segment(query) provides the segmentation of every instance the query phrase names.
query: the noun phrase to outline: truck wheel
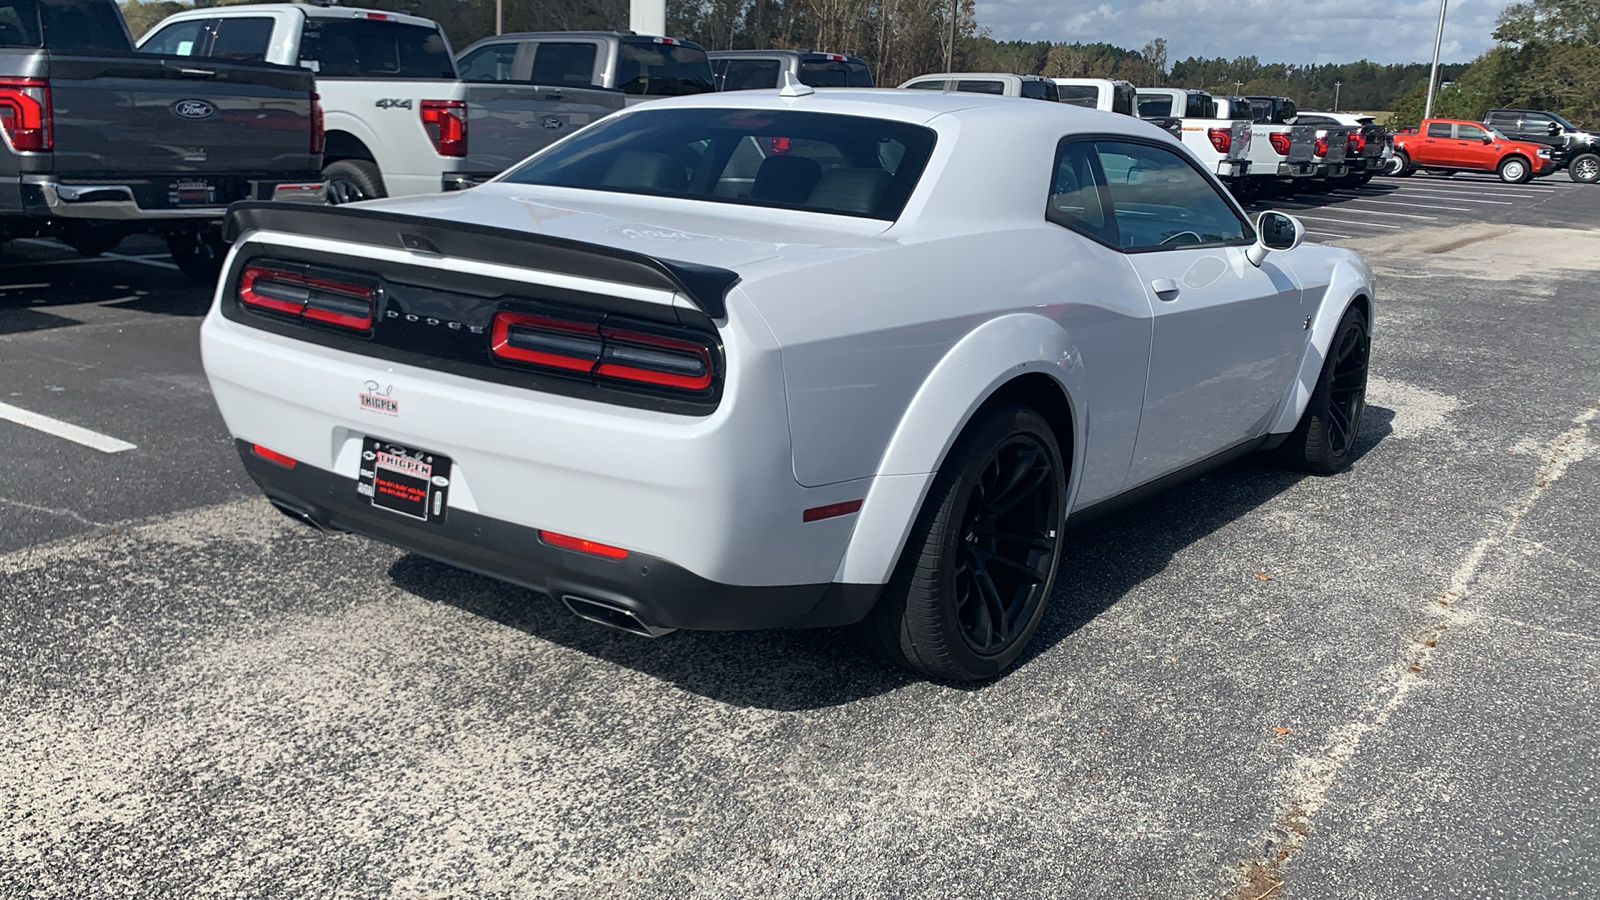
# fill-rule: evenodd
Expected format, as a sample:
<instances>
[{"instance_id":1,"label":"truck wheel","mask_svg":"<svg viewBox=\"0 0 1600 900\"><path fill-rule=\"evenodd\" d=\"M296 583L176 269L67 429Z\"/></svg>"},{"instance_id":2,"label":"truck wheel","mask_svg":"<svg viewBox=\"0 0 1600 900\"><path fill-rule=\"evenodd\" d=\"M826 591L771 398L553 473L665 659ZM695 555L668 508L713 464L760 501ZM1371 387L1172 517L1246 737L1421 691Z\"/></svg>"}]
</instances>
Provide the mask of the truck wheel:
<instances>
[{"instance_id":1,"label":"truck wheel","mask_svg":"<svg viewBox=\"0 0 1600 900\"><path fill-rule=\"evenodd\" d=\"M1412 173L1410 166L1410 161L1408 155L1402 151L1396 150L1388 173L1396 177L1409 177Z\"/></svg>"},{"instance_id":2,"label":"truck wheel","mask_svg":"<svg viewBox=\"0 0 1600 900\"><path fill-rule=\"evenodd\" d=\"M1528 163L1522 156L1509 156L1500 163L1498 170L1499 177L1504 183L1513 184L1522 184L1532 179L1531 169Z\"/></svg>"},{"instance_id":3,"label":"truck wheel","mask_svg":"<svg viewBox=\"0 0 1600 900\"><path fill-rule=\"evenodd\" d=\"M1569 176L1572 181L1587 184L1591 184L1600 179L1600 155L1592 153L1584 153L1574 158L1569 164Z\"/></svg>"},{"instance_id":4,"label":"truck wheel","mask_svg":"<svg viewBox=\"0 0 1600 900\"><path fill-rule=\"evenodd\" d=\"M97 257L115 249L128 234L123 229L102 223L78 222L68 222L57 236L61 240L84 257Z\"/></svg>"},{"instance_id":5,"label":"truck wheel","mask_svg":"<svg viewBox=\"0 0 1600 900\"><path fill-rule=\"evenodd\" d=\"M217 232L209 230L176 232L167 235L167 243L172 260L188 279L198 284L214 284L220 274L227 252L227 247Z\"/></svg>"},{"instance_id":6,"label":"truck wheel","mask_svg":"<svg viewBox=\"0 0 1600 900\"><path fill-rule=\"evenodd\" d=\"M329 205L335 205L387 197L381 174L376 165L365 160L347 159L332 163L324 167L323 174L327 184Z\"/></svg>"},{"instance_id":7,"label":"truck wheel","mask_svg":"<svg viewBox=\"0 0 1600 900\"><path fill-rule=\"evenodd\" d=\"M894 575L879 603L859 627L868 645L879 654L925 676L952 681L973 681L998 676L1022 654L1042 619L1056 576L1065 513L1067 470L1049 422L1026 406L1007 406L981 414L965 430L944 462L916 519Z\"/></svg>"}]
</instances>

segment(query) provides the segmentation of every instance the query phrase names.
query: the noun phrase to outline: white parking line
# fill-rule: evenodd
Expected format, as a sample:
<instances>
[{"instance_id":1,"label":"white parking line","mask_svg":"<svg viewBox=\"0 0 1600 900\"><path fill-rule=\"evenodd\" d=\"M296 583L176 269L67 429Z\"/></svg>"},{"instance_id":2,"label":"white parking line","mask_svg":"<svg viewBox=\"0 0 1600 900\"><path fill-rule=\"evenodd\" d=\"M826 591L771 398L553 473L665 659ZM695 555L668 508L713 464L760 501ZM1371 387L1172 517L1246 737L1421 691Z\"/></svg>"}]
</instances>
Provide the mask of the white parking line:
<instances>
[{"instance_id":1,"label":"white parking line","mask_svg":"<svg viewBox=\"0 0 1600 900\"><path fill-rule=\"evenodd\" d=\"M1296 214L1296 218L1314 221L1328 222L1346 226L1391 229L1398 229L1402 226L1368 222L1356 222L1345 219L1329 218L1318 216Z\"/></svg>"},{"instance_id":2,"label":"white parking line","mask_svg":"<svg viewBox=\"0 0 1600 900\"><path fill-rule=\"evenodd\" d=\"M0 418L110 454L136 449L136 445L75 425L0 402Z\"/></svg>"},{"instance_id":3,"label":"white parking line","mask_svg":"<svg viewBox=\"0 0 1600 900\"><path fill-rule=\"evenodd\" d=\"M1372 199L1365 197L1357 197L1351 201L1357 203L1371 203L1387 205L1397 205L1410 208L1470 212L1470 208L1443 206L1434 204L1412 203L1401 203L1393 201Z\"/></svg>"},{"instance_id":4,"label":"white parking line","mask_svg":"<svg viewBox=\"0 0 1600 900\"><path fill-rule=\"evenodd\" d=\"M1515 201L1487 200L1479 200L1442 192L1437 192L1431 195L1431 199L1442 199L1454 202L1461 202L1498 205L1515 205ZM1420 190L1408 190L1403 193L1397 192L1385 192L1383 196L1418 196L1426 198L1430 197L1430 193L1425 193Z\"/></svg>"},{"instance_id":5,"label":"white parking line","mask_svg":"<svg viewBox=\"0 0 1600 900\"><path fill-rule=\"evenodd\" d=\"M1306 234L1311 235L1315 235L1343 239L1349 239L1355 236L1329 232L1307 229Z\"/></svg>"},{"instance_id":6,"label":"white parking line","mask_svg":"<svg viewBox=\"0 0 1600 900\"><path fill-rule=\"evenodd\" d=\"M165 254L149 254L127 255L107 252L95 257L84 257L25 263L25 265L38 266L116 261L134 263L177 271L178 267L169 261L170 257ZM71 247L59 241L48 239L27 238L17 242L75 253Z\"/></svg>"},{"instance_id":7,"label":"white parking line","mask_svg":"<svg viewBox=\"0 0 1600 900\"><path fill-rule=\"evenodd\" d=\"M1536 193L1556 193L1555 189L1535 188L1513 185L1483 183L1479 184L1467 183L1453 183L1441 181L1421 182L1405 186L1419 188L1454 192L1491 193L1508 192L1514 196Z\"/></svg>"}]
</instances>

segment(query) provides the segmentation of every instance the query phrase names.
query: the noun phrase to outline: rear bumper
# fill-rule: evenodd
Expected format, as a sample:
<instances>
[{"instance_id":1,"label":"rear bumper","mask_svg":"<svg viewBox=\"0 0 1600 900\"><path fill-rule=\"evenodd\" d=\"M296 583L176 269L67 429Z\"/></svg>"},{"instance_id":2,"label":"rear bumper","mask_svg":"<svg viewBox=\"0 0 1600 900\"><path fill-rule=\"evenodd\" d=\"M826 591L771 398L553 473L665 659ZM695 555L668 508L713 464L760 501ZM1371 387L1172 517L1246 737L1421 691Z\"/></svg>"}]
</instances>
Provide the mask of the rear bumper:
<instances>
[{"instance_id":1,"label":"rear bumper","mask_svg":"<svg viewBox=\"0 0 1600 900\"><path fill-rule=\"evenodd\" d=\"M220 219L234 200L251 199L326 204L326 185L319 180L261 179L212 179L221 183L213 190L214 201L194 206L163 205L173 190L170 183L183 179L128 179L117 181L76 181L47 176L25 176L21 182L23 205L29 214L58 219L143 222Z\"/></svg>"},{"instance_id":2,"label":"rear bumper","mask_svg":"<svg viewBox=\"0 0 1600 900\"><path fill-rule=\"evenodd\" d=\"M1279 162L1277 169L1277 177L1300 178L1311 177L1316 174L1316 165L1308 161L1300 162Z\"/></svg>"},{"instance_id":3,"label":"rear bumper","mask_svg":"<svg viewBox=\"0 0 1600 900\"><path fill-rule=\"evenodd\" d=\"M769 586L739 586L710 581L668 561L634 551L619 561L553 547L541 541L537 529L454 508L443 522L419 523L371 506L357 492L357 481L300 462L290 469L255 456L248 441L236 441L246 471L276 506L323 530L356 533L444 563L528 587L565 603L574 598L624 608L651 629L736 630L838 626L861 620L871 608L883 586L829 583Z\"/></svg>"},{"instance_id":4,"label":"rear bumper","mask_svg":"<svg viewBox=\"0 0 1600 900\"><path fill-rule=\"evenodd\" d=\"M1239 178L1246 177L1250 170L1250 162L1246 160L1239 160L1223 159L1216 164L1216 173L1219 178Z\"/></svg>"}]
</instances>

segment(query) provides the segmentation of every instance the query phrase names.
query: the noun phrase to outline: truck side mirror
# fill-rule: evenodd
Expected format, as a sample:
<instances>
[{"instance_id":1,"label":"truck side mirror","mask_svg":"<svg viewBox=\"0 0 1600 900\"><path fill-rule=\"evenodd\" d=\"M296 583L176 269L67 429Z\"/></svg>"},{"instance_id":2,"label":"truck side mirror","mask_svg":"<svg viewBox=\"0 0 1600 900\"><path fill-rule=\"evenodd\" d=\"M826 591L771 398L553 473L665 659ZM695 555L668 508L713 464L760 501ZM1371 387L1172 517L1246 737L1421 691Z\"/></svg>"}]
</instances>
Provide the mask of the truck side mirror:
<instances>
[{"instance_id":1,"label":"truck side mirror","mask_svg":"<svg viewBox=\"0 0 1600 900\"><path fill-rule=\"evenodd\" d=\"M1561 135L1562 129L1558 123L1552 122L1548 126L1548 133L1551 137Z\"/></svg>"},{"instance_id":2,"label":"truck side mirror","mask_svg":"<svg viewBox=\"0 0 1600 900\"><path fill-rule=\"evenodd\" d=\"M1246 250L1246 256L1252 264L1258 267L1262 265L1269 252L1294 250L1303 242L1305 231L1303 224L1293 217L1282 213L1268 211L1261 214L1257 221L1257 242Z\"/></svg>"}]
</instances>

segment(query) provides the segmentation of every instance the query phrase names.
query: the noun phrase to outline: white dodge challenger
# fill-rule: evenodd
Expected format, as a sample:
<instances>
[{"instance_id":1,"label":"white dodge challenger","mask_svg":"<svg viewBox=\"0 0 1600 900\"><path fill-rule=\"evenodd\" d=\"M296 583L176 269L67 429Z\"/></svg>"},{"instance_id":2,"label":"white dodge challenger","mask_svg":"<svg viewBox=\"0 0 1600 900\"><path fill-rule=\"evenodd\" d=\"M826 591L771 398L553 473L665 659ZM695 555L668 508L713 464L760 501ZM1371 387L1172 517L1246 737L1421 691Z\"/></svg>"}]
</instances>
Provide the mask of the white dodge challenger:
<instances>
[{"instance_id":1,"label":"white dodge challenger","mask_svg":"<svg viewBox=\"0 0 1600 900\"><path fill-rule=\"evenodd\" d=\"M702 95L635 107L573 135L472 191L328 208L243 203L229 218L234 244L201 336L206 372L248 472L278 509L324 530L353 532L547 593L584 618L652 637L677 629L752 629L855 625L889 658L935 678L969 681L999 674L1024 651L1050 599L1067 523L1251 451L1271 451L1290 466L1327 473L1347 464L1364 407L1374 276L1355 253L1307 244L1295 219L1269 212L1253 224L1212 175L1164 132L1133 118L1067 106L970 94L875 90L817 91L794 84L781 91Z\"/></svg>"}]
</instances>

